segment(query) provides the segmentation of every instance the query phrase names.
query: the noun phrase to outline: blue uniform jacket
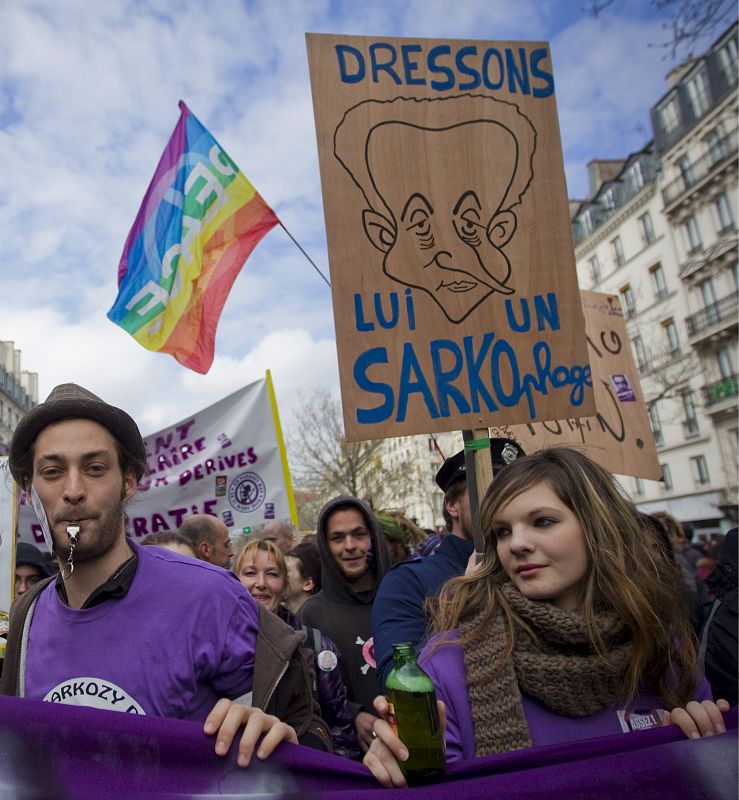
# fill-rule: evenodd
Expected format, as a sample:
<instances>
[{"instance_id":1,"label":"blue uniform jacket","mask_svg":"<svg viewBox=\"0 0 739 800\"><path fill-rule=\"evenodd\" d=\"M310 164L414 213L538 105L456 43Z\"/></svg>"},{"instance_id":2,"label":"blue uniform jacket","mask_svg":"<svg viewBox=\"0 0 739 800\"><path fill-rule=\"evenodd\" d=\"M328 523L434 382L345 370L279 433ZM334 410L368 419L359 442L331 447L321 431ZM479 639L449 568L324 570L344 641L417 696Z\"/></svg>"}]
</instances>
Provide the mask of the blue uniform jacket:
<instances>
[{"instance_id":1,"label":"blue uniform jacket","mask_svg":"<svg viewBox=\"0 0 739 800\"><path fill-rule=\"evenodd\" d=\"M407 560L396 565L386 574L375 598L372 610L372 624L378 682L383 692L387 675L392 667L393 659L392 644L411 641L419 651L426 640L428 622L425 612L425 600L438 594L444 582L451 578L462 574L473 551L473 542L454 535L447 535L434 555Z\"/></svg>"}]
</instances>

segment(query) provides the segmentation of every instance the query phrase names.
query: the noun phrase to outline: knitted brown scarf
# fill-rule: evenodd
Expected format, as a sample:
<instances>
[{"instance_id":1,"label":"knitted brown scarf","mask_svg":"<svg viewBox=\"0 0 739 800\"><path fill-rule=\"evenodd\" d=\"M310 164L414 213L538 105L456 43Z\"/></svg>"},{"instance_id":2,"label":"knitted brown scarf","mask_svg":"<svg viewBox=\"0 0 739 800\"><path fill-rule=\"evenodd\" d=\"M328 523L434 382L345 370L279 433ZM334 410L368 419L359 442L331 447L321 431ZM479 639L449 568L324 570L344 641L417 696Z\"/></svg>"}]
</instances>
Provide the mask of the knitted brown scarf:
<instances>
[{"instance_id":1,"label":"knitted brown scarf","mask_svg":"<svg viewBox=\"0 0 739 800\"><path fill-rule=\"evenodd\" d=\"M520 626L516 626L516 641L512 658L500 665L507 642L507 627L503 610L497 608L483 637L463 646L464 661L476 740L476 755L480 756L530 747L532 743L523 708L521 691L537 699L553 711L569 717L583 717L614 704L621 698L623 679L631 653L632 645L624 625L612 612L597 613L597 626L610 655L607 661L592 650L581 614L559 610L547 602L529 600L507 582L500 588L511 609L534 631L534 637ZM459 624L462 637L476 628L482 616L478 615Z\"/></svg>"}]
</instances>

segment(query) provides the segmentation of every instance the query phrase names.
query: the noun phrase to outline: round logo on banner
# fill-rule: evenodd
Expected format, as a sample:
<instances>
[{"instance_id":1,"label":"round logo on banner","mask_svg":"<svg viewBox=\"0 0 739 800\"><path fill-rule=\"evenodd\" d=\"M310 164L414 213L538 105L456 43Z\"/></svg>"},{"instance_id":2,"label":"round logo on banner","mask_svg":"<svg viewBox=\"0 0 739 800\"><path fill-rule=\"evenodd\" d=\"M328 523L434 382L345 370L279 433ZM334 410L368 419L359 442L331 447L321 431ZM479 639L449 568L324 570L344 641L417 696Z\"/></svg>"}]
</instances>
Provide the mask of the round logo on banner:
<instances>
[{"instance_id":1,"label":"round logo on banner","mask_svg":"<svg viewBox=\"0 0 739 800\"><path fill-rule=\"evenodd\" d=\"M258 474L253 472L245 472L234 478L229 488L228 495L229 502L234 508L242 513L250 513L259 507L264 501L266 494L266 488L264 482Z\"/></svg>"}]
</instances>

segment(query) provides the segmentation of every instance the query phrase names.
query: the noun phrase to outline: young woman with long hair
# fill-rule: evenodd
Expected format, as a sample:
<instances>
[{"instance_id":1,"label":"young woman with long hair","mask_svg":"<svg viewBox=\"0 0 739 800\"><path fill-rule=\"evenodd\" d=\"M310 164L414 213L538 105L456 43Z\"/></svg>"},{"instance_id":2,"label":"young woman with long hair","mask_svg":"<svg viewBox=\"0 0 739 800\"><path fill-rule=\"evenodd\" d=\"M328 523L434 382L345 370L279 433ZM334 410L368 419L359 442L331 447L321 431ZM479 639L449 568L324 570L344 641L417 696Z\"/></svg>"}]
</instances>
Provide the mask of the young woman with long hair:
<instances>
[{"instance_id":1,"label":"young woman with long hair","mask_svg":"<svg viewBox=\"0 0 739 800\"><path fill-rule=\"evenodd\" d=\"M710 690L699 672L695 639L681 594L677 567L652 549L639 516L608 472L574 449L554 448L518 459L499 473L482 500L477 521L486 541L483 561L471 574L447 581L432 610L434 636L421 655L421 665L433 679L446 712L447 760L453 760L643 728L650 724L677 724L689 738L724 731L721 715L729 703L710 700ZM396 758L402 758L404 746L383 719L375 723L376 738L364 762L384 785L405 785ZM376 709L386 717L387 703L378 697Z\"/></svg>"}]
</instances>

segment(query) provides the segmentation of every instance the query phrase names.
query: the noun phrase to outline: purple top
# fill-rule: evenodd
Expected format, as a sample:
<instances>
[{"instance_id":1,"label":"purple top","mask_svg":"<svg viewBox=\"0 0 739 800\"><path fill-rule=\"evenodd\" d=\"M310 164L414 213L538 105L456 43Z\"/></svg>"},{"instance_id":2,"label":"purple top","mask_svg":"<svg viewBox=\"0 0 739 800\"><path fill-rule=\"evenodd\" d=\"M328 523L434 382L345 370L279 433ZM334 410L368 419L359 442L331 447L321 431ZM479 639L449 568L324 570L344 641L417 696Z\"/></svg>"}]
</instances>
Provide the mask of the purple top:
<instances>
[{"instance_id":1,"label":"purple top","mask_svg":"<svg viewBox=\"0 0 739 800\"><path fill-rule=\"evenodd\" d=\"M577 718L567 717L552 711L536 699L523 694L523 706L534 747L603 736L666 725L665 715L659 712L664 703L650 693L645 692L638 695L628 708L614 706L586 717ZM434 682L438 698L445 703L447 715L446 741L448 762L475 758L474 726L467 687L462 646L453 642L440 646L429 655L431 641L422 652L419 661ZM704 678L696 693L695 700L711 699L710 688ZM456 630L453 637L459 637Z\"/></svg>"},{"instance_id":2,"label":"purple top","mask_svg":"<svg viewBox=\"0 0 739 800\"><path fill-rule=\"evenodd\" d=\"M28 698L149 715L203 721L220 697L234 698L251 691L258 620L257 605L235 576L223 569L156 547L141 547L128 542L138 555L136 574L125 597L110 599L87 609L71 609L60 600L53 583L41 592L34 610L21 692Z\"/></svg>"}]
</instances>

